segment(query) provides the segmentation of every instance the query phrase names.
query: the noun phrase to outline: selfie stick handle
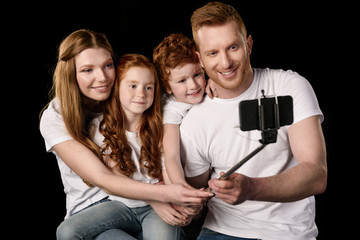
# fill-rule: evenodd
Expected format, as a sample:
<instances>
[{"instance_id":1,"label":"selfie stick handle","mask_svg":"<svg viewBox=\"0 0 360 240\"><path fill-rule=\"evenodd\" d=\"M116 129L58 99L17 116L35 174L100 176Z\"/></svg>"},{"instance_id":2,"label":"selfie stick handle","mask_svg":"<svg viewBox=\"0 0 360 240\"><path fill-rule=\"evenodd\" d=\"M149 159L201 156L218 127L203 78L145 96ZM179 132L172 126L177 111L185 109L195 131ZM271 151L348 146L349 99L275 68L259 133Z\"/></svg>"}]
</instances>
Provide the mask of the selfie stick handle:
<instances>
[{"instance_id":1,"label":"selfie stick handle","mask_svg":"<svg viewBox=\"0 0 360 240\"><path fill-rule=\"evenodd\" d=\"M226 172L226 173L219 178L217 179L221 180L224 179L230 175L234 172L249 160L255 155L259 152L266 146L269 145L266 143L264 144L263 144L257 148L249 154L243 159Z\"/></svg>"}]
</instances>

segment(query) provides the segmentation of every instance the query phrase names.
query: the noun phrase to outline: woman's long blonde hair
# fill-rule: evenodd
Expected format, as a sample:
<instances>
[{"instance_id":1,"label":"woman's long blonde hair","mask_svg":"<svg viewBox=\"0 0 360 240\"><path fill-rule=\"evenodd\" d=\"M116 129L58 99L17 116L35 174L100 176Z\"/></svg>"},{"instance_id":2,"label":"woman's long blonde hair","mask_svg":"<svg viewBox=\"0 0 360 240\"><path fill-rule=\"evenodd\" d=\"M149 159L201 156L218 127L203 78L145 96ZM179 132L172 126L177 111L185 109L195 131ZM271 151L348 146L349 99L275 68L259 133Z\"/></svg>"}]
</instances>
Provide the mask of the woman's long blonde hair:
<instances>
[{"instance_id":1,"label":"woman's long blonde hair","mask_svg":"<svg viewBox=\"0 0 360 240\"><path fill-rule=\"evenodd\" d=\"M93 116L88 110L84 104L83 100L83 96L77 83L76 76L75 57L84 50L91 48L103 48L111 54L111 56L114 56L113 50L108 40L104 34L99 33L89 30L81 29L72 33L63 40L59 48L58 61L53 76L53 85L50 93L52 97L58 99L62 117L68 132L73 138L86 146L90 149L102 160L102 155L100 149L92 140L91 135L89 132L89 123Z\"/></svg>"}]
</instances>

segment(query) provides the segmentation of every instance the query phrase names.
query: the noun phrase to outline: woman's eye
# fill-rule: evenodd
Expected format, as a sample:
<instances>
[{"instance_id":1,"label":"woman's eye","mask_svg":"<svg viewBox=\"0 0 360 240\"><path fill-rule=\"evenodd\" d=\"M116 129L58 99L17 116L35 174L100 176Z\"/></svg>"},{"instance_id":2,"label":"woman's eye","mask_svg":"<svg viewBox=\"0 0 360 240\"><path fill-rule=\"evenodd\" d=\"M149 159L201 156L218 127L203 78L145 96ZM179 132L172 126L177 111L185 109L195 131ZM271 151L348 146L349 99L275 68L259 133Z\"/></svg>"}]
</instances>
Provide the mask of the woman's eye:
<instances>
[{"instance_id":1,"label":"woman's eye","mask_svg":"<svg viewBox=\"0 0 360 240\"><path fill-rule=\"evenodd\" d=\"M82 71L80 72L89 73L93 70L89 68L87 69L80 70Z\"/></svg>"}]
</instances>

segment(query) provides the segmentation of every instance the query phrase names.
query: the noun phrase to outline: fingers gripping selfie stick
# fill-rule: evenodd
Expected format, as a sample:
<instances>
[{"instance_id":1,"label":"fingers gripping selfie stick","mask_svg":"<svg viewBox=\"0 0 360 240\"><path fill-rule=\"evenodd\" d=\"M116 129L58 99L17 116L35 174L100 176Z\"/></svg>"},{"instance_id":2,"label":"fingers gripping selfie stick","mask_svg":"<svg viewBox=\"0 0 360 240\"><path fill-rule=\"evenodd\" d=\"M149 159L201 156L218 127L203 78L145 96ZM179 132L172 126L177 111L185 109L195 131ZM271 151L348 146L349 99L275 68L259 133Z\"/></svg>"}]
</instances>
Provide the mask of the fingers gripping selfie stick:
<instances>
[{"instance_id":1,"label":"fingers gripping selfie stick","mask_svg":"<svg viewBox=\"0 0 360 240\"><path fill-rule=\"evenodd\" d=\"M293 121L293 117L292 96L281 96L279 97L275 96L270 98L266 97L262 89L262 96L257 99L253 100L242 101L239 105L240 119L240 126L241 130L246 131L257 129L261 131L262 139L258 141L262 144L254 150L230 169L218 179L221 180L226 178L238 169L268 145L277 141L277 130L282 126L291 124ZM257 102L257 108L255 107Z\"/></svg>"}]
</instances>

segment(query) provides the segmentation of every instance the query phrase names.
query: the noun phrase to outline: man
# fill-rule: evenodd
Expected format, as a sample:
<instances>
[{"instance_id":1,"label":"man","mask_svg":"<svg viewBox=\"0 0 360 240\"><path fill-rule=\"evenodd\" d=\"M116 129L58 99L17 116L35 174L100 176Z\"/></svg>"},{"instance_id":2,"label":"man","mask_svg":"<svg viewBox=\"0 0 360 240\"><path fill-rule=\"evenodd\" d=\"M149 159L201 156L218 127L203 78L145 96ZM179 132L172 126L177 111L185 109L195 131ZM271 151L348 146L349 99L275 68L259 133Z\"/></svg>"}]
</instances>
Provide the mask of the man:
<instances>
[{"instance_id":1,"label":"man","mask_svg":"<svg viewBox=\"0 0 360 240\"><path fill-rule=\"evenodd\" d=\"M233 7L220 3L210 3L195 11L191 19L193 35L197 48L200 62L209 76L216 83L216 90L220 98L211 99L207 97L201 104L194 105L182 122L181 129L181 156L185 166L185 172L188 182L197 188L208 185L217 195L208 202L208 211L203 228L198 239L315 239L318 233L315 221L315 203L314 196L325 191L327 179L326 150L321 125L323 116L314 93L309 83L295 72L269 69L252 69L250 62L250 55L253 44L252 37L248 36L242 19ZM268 95L291 95L293 99L294 121L291 126L283 127L278 130L277 142L269 145L234 173L224 180L217 180L220 176L253 150L259 146L260 131L243 132L239 129L238 106L240 101L254 99L262 95L262 90Z\"/></svg>"}]
</instances>

